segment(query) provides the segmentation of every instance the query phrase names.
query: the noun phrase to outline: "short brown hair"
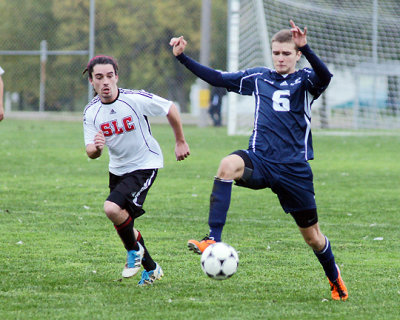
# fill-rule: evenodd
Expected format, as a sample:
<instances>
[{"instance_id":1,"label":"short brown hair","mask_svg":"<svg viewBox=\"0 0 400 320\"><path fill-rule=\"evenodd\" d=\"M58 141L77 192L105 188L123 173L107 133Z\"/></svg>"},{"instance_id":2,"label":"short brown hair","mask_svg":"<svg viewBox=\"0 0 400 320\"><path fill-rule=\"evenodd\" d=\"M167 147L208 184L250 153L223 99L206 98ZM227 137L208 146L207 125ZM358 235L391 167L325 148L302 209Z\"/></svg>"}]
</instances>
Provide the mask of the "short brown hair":
<instances>
[{"instance_id":1,"label":"short brown hair","mask_svg":"<svg viewBox=\"0 0 400 320\"><path fill-rule=\"evenodd\" d=\"M272 37L271 43L276 42L274 41L281 43L288 43L293 42L292 33L290 29L283 29L279 31ZM297 46L295 46L296 50L298 49Z\"/></svg>"}]
</instances>

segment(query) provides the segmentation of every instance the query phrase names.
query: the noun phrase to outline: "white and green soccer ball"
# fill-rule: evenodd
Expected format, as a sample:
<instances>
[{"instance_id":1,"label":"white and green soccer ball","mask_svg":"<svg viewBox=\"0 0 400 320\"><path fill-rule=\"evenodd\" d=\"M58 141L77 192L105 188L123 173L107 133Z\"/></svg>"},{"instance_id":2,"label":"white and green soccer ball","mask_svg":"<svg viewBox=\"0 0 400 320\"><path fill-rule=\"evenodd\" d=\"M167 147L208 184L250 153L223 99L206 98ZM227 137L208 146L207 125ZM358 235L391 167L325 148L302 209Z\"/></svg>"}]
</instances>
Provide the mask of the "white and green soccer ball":
<instances>
[{"instance_id":1,"label":"white and green soccer ball","mask_svg":"<svg viewBox=\"0 0 400 320\"><path fill-rule=\"evenodd\" d=\"M213 279L219 280L223 280L228 278L235 274L237 270L239 259L238 255L235 249L231 246L223 242L217 242L207 247L204 251L201 256L201 265L202 269L206 275Z\"/></svg>"}]
</instances>

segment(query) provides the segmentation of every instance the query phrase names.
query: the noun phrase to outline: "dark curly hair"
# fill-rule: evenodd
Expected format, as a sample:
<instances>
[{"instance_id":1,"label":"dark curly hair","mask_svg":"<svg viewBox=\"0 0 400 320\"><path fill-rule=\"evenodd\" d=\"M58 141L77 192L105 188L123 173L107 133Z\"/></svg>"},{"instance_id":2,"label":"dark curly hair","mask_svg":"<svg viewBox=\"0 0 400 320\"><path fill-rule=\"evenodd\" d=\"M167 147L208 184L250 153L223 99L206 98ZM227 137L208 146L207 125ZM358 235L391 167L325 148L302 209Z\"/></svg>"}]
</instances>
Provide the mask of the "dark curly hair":
<instances>
[{"instance_id":1,"label":"dark curly hair","mask_svg":"<svg viewBox=\"0 0 400 320\"><path fill-rule=\"evenodd\" d=\"M91 59L87 65L87 66L83 72L84 75L87 71L88 72L88 76L91 80L92 78L92 74L94 66L98 64L110 64L113 66L116 76L118 73L118 64L115 58L111 57L112 56L101 55L97 55Z\"/></svg>"}]
</instances>

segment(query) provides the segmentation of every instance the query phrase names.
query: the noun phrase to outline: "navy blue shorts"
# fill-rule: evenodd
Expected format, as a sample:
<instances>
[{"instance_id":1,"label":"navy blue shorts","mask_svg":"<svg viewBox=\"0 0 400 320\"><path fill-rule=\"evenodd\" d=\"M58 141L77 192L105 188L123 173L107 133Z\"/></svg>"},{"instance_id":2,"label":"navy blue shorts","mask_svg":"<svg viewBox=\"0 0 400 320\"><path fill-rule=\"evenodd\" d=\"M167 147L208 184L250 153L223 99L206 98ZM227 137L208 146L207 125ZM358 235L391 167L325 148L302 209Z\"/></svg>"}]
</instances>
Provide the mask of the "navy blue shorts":
<instances>
[{"instance_id":1,"label":"navy blue shorts","mask_svg":"<svg viewBox=\"0 0 400 320\"><path fill-rule=\"evenodd\" d=\"M260 158L252 150L240 150L233 153L242 157L245 162L245 172L242 178L236 181L236 185L253 189L260 189L269 188L277 195L281 205L286 213L292 213L317 209L316 208L315 195L313 183L313 174L310 166L308 162L295 163L285 164L269 162Z\"/></svg>"},{"instance_id":2,"label":"navy blue shorts","mask_svg":"<svg viewBox=\"0 0 400 320\"><path fill-rule=\"evenodd\" d=\"M148 169L144 170L139 170L128 173L122 176L119 176L109 173L109 182L110 194L107 199L109 201L115 203L123 209L126 209L132 218L134 219L145 213L142 207L148 192L157 175L157 169Z\"/></svg>"}]
</instances>

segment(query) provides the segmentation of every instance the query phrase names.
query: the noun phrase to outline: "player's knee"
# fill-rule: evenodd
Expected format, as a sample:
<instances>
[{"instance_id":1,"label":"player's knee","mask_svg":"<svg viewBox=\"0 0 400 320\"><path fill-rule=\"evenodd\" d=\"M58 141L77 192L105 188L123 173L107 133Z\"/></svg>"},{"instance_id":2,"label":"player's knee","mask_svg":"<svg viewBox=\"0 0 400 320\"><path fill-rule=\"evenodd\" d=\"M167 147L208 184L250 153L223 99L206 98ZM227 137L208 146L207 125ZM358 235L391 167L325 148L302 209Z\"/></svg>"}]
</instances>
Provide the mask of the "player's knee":
<instances>
[{"instance_id":1,"label":"player's knee","mask_svg":"<svg viewBox=\"0 0 400 320\"><path fill-rule=\"evenodd\" d=\"M217 175L221 178L227 178L227 176L231 175L233 169L229 159L225 158L223 159L222 159L219 166Z\"/></svg>"},{"instance_id":2,"label":"player's knee","mask_svg":"<svg viewBox=\"0 0 400 320\"><path fill-rule=\"evenodd\" d=\"M244 163L242 159L237 156L233 156L231 155L222 159L221 161L218 169L217 176L222 179L235 179L240 178L240 177L243 173L244 167ZM235 158L239 158L240 162L239 160Z\"/></svg>"},{"instance_id":3,"label":"player's knee","mask_svg":"<svg viewBox=\"0 0 400 320\"><path fill-rule=\"evenodd\" d=\"M119 206L114 203L109 201L105 201L104 206L104 211L107 217L111 220L118 215L121 209L120 210Z\"/></svg>"}]
</instances>

